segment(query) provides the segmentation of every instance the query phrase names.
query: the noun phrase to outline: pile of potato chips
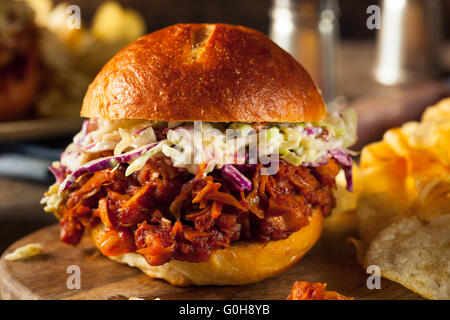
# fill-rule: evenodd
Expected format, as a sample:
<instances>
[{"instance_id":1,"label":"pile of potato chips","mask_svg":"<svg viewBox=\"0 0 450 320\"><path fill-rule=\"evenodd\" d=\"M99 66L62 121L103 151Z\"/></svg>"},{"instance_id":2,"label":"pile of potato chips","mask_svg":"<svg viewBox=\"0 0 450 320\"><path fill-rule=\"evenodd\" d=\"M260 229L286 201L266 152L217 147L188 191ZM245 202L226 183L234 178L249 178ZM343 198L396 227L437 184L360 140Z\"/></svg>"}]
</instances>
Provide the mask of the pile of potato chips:
<instances>
[{"instance_id":1,"label":"pile of potato chips","mask_svg":"<svg viewBox=\"0 0 450 320\"><path fill-rule=\"evenodd\" d=\"M46 70L45 74L50 76L45 81L46 86L40 90L40 94L36 102L36 110L39 115L48 117L73 116L78 117L83 97L89 84L107 61L117 52L126 45L144 34L146 30L145 22L142 16L135 10L123 8L117 1L105 1L97 9L89 27L85 24L83 8L78 7L79 11L69 3L62 2L55 6L52 0L24 0L35 11L35 22L40 27L39 44L41 63ZM70 23L76 20L75 14L79 14L80 26L74 26Z\"/></svg>"},{"instance_id":2,"label":"pile of potato chips","mask_svg":"<svg viewBox=\"0 0 450 320\"><path fill-rule=\"evenodd\" d=\"M358 196L356 208L360 241L356 241L360 262L366 266L375 265L380 266L382 276L397 282L429 299L450 299L450 97L425 110L420 122L410 122L386 132L382 141L368 145L362 151L359 171L355 172L356 192Z\"/></svg>"}]
</instances>

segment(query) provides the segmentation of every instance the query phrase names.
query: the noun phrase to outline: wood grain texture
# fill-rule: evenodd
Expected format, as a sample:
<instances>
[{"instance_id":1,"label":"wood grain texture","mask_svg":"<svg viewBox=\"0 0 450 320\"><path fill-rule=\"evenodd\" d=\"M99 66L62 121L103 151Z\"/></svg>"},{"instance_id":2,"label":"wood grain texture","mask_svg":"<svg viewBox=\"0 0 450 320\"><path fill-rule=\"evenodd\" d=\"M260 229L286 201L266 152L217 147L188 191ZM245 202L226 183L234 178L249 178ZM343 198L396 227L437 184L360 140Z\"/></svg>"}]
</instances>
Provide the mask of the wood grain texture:
<instances>
[{"instance_id":1,"label":"wood grain texture","mask_svg":"<svg viewBox=\"0 0 450 320\"><path fill-rule=\"evenodd\" d=\"M138 270L114 262L102 256L96 255L97 251L89 238L85 237L77 248L72 248L59 241L59 226L53 225L35 232L19 240L6 250L0 261L0 294L3 299L127 299L131 296L152 299L285 299L296 280L323 282L328 283L328 288L358 299L418 299L422 297L395 283L382 279L380 290L369 290L366 286L367 275L356 262L352 248L345 240L345 235L324 234L318 244L296 265L281 276L245 286L207 287L191 287L183 288L175 287L161 280L150 279ZM6 261L4 257L6 253L31 242L40 242L44 247L44 254L20 261ZM69 290L66 284L67 279L70 275L65 272L70 265L78 265L81 270L81 289Z\"/></svg>"}]
</instances>

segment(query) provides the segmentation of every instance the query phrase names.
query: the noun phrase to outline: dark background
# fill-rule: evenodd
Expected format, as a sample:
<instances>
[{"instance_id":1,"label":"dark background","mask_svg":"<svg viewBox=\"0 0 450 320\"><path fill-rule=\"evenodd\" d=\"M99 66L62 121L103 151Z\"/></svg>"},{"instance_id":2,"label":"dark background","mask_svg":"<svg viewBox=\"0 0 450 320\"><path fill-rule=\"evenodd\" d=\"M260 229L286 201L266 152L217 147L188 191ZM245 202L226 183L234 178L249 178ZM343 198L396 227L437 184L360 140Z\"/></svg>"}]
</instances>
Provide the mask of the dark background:
<instances>
[{"instance_id":1,"label":"dark background","mask_svg":"<svg viewBox=\"0 0 450 320\"><path fill-rule=\"evenodd\" d=\"M132 7L138 10L145 18L147 25L147 31L150 32L172 24L184 22L222 22L242 25L260 30L267 34L269 23L269 11L272 0L119 0L124 7ZM340 25L342 38L347 39L373 38L376 31L367 29L366 22L368 15L365 11L369 5L381 3L380 1L370 0L339 0L340 10ZM70 4L80 5L83 20L89 21L99 4L104 1L98 0L71 0ZM441 0L445 37L450 40L450 0ZM67 2L63 0L55 0L54 3Z\"/></svg>"}]
</instances>

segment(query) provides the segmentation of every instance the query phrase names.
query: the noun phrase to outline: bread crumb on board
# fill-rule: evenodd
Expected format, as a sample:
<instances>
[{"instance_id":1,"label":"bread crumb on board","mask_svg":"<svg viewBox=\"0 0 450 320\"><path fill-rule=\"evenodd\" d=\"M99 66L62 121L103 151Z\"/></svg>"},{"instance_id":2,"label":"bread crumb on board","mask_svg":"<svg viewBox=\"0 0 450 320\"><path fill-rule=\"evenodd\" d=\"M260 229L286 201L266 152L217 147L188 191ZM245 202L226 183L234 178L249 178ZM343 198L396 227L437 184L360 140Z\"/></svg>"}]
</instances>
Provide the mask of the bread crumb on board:
<instances>
[{"instance_id":1,"label":"bread crumb on board","mask_svg":"<svg viewBox=\"0 0 450 320\"><path fill-rule=\"evenodd\" d=\"M41 244L37 243L31 243L24 246L18 248L11 253L7 254L5 257L6 260L11 261L21 260L34 256L41 254L43 251L43 247Z\"/></svg>"}]
</instances>

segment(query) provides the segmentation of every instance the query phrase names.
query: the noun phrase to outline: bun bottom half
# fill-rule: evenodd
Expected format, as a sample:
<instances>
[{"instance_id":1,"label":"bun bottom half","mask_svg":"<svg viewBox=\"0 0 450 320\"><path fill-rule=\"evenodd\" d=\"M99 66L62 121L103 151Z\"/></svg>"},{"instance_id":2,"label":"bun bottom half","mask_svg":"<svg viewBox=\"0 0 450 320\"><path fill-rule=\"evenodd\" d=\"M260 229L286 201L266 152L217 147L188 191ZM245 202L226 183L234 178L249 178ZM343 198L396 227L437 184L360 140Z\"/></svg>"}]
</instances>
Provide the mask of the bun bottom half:
<instances>
[{"instance_id":1,"label":"bun bottom half","mask_svg":"<svg viewBox=\"0 0 450 320\"><path fill-rule=\"evenodd\" d=\"M176 260L172 260L160 266L150 266L141 254L131 253L108 257L114 261L138 268L150 277L163 279L176 286L203 285L242 285L255 282L281 274L301 259L313 246L319 238L322 230L323 216L318 208L309 219L309 223L298 231L292 234L286 239L275 241L271 241L266 244L255 242L238 241L227 248L213 251L208 262L195 263ZM92 229L91 234L95 239L98 229Z\"/></svg>"}]
</instances>

